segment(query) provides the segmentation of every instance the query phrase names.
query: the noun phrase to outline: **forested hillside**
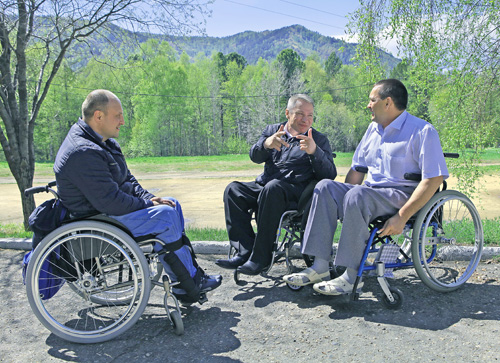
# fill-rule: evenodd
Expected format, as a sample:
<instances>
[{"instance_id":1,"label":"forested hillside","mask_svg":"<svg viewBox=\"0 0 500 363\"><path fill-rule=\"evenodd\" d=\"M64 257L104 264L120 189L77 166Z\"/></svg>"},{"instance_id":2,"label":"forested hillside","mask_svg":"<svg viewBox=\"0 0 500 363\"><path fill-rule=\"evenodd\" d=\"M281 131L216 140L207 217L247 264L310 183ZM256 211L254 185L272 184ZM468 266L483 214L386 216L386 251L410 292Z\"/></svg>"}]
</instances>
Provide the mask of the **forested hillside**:
<instances>
[{"instance_id":1,"label":"forested hillside","mask_svg":"<svg viewBox=\"0 0 500 363\"><path fill-rule=\"evenodd\" d=\"M326 61L330 54L334 51L344 64L353 64L356 51L356 44L347 42L331 37L324 36L299 25L290 26L279 29L260 32L248 31L225 37L191 36L182 37L176 36L161 36L156 34L142 33L134 33L112 24L107 30L89 38L86 43L90 45L94 55L110 54L119 49L126 53L133 52L136 44L143 44L151 39L168 42L179 56L184 52L192 58L200 54L210 57L213 53L220 52L227 54L235 52L243 56L249 64L256 64L260 57L269 62L275 59L283 49L292 49L298 53L302 59L316 53L322 62ZM378 52L382 63L389 69L393 68L401 61L388 53L380 50ZM80 49L84 52L88 52L87 44L81 44ZM88 57L83 57L79 60L87 61Z\"/></svg>"}]
</instances>

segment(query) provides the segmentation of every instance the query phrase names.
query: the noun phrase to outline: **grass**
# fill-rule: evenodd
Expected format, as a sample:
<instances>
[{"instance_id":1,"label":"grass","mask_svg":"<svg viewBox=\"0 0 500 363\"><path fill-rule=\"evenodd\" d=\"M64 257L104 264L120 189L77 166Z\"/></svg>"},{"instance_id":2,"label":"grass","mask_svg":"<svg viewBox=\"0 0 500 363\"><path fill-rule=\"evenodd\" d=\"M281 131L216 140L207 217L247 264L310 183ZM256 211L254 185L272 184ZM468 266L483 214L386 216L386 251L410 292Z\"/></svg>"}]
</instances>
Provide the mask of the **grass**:
<instances>
[{"instance_id":1,"label":"grass","mask_svg":"<svg viewBox=\"0 0 500 363\"><path fill-rule=\"evenodd\" d=\"M210 228L189 228L188 226L186 233L191 241L227 241L228 239L226 229ZM482 220L484 233L484 246L498 246L500 243L500 217ZM0 238L32 238L32 232L24 230L23 224L0 224ZM459 228L454 228L455 231L464 230L467 236L471 235L472 222L467 226L462 226ZM341 227L339 223L339 227L335 233L334 240L337 241L340 235ZM456 235L457 239L460 240L460 236Z\"/></svg>"},{"instance_id":2,"label":"grass","mask_svg":"<svg viewBox=\"0 0 500 363\"><path fill-rule=\"evenodd\" d=\"M251 162L247 154L232 154L230 155L195 156L144 157L132 158L127 159L127 163L134 174L160 173L167 172L203 172L226 171L254 170L258 172L262 169L262 165ZM488 148L481 152L481 168L487 173L500 172L500 148ZM36 173L35 177L41 177L45 178L53 176L53 163L36 163L35 166ZM339 167L349 167L351 163L353 152L336 152L335 164ZM3 161L0 164L0 177L10 177L11 175L7 162Z\"/></svg>"}]
</instances>

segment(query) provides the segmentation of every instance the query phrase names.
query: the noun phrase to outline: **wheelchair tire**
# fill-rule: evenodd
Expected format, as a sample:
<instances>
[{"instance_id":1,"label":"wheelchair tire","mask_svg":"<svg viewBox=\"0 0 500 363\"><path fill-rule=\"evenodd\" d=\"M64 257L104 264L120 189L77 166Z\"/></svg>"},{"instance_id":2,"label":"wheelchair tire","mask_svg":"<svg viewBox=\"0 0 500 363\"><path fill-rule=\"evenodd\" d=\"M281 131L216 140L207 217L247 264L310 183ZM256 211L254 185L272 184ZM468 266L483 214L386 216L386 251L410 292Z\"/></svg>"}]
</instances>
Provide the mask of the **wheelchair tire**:
<instances>
[{"instance_id":1,"label":"wheelchair tire","mask_svg":"<svg viewBox=\"0 0 500 363\"><path fill-rule=\"evenodd\" d=\"M441 292L449 292L457 289L471 277L480 261L484 242L482 223L479 215L471 200L458 191L446 190L434 195L418 214L413 228L412 256L415 269L422 282L432 289Z\"/></svg>"},{"instance_id":2,"label":"wheelchair tire","mask_svg":"<svg viewBox=\"0 0 500 363\"><path fill-rule=\"evenodd\" d=\"M34 313L43 325L53 333L66 340L77 343L95 343L110 340L123 333L135 324L142 314L148 302L151 286L149 267L142 251L133 239L121 229L102 222L94 221L80 221L64 225L49 234L36 248L28 266L26 284L28 301ZM63 275L67 282L53 297L43 301L40 294L39 278L43 263L55 252L60 256L58 264L53 268L59 268L58 278Z\"/></svg>"},{"instance_id":3,"label":"wheelchair tire","mask_svg":"<svg viewBox=\"0 0 500 363\"><path fill-rule=\"evenodd\" d=\"M172 324L174 331L175 334L180 336L184 334L184 326L181 315L180 314L177 310L174 310L169 313L170 315L170 320Z\"/></svg>"},{"instance_id":4,"label":"wheelchair tire","mask_svg":"<svg viewBox=\"0 0 500 363\"><path fill-rule=\"evenodd\" d=\"M382 298L382 302L385 307L389 309L395 310L399 309L402 305L404 300L404 296L401 290L397 288L391 287L389 289L394 299L394 301L390 301L388 297L384 294Z\"/></svg>"}]
</instances>

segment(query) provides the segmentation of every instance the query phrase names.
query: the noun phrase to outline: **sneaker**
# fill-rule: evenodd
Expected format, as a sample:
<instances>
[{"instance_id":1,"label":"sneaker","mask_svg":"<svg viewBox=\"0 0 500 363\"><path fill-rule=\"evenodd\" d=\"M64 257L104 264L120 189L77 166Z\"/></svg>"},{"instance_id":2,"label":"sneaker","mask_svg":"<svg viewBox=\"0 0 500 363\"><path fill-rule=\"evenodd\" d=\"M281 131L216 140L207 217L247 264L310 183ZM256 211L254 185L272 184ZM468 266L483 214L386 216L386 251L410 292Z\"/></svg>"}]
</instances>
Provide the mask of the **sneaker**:
<instances>
[{"instance_id":1,"label":"sneaker","mask_svg":"<svg viewBox=\"0 0 500 363\"><path fill-rule=\"evenodd\" d=\"M204 274L201 279L201 284L200 291L202 292L206 292L211 291L215 289L221 285L222 281L222 276L220 275L210 275Z\"/></svg>"}]
</instances>

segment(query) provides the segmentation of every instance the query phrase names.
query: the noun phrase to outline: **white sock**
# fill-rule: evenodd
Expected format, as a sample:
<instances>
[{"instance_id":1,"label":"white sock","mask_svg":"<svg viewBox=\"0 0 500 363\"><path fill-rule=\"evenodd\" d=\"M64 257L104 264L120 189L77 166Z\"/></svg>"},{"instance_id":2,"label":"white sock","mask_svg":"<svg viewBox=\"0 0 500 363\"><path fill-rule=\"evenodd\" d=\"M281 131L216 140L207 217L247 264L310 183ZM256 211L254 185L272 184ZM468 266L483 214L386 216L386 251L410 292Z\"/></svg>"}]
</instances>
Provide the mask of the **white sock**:
<instances>
[{"instance_id":1,"label":"white sock","mask_svg":"<svg viewBox=\"0 0 500 363\"><path fill-rule=\"evenodd\" d=\"M348 283L353 284L354 284L355 280L356 280L358 271L357 269L347 268L345 272L342 275L342 276Z\"/></svg>"},{"instance_id":2,"label":"white sock","mask_svg":"<svg viewBox=\"0 0 500 363\"><path fill-rule=\"evenodd\" d=\"M316 271L316 273L321 274L326 272L329 271L329 260L325 260L317 257L315 257L313 265L310 267Z\"/></svg>"}]
</instances>

